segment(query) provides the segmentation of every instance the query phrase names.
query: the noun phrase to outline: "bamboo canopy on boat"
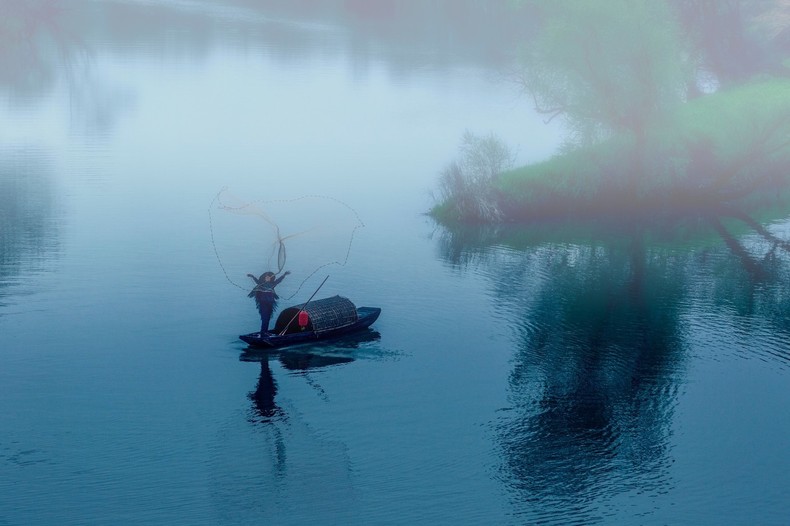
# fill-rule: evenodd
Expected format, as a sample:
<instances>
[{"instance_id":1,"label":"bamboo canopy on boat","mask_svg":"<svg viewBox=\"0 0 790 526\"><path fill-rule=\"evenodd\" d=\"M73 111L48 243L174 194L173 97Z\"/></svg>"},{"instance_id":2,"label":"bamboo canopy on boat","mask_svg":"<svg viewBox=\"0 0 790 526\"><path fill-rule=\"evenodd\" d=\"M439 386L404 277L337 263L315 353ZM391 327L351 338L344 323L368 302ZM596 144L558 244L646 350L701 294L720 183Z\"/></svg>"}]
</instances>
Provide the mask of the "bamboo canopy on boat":
<instances>
[{"instance_id":1,"label":"bamboo canopy on boat","mask_svg":"<svg viewBox=\"0 0 790 526\"><path fill-rule=\"evenodd\" d=\"M318 333L322 331L350 325L357 321L358 317L357 308L349 299L337 295L329 298L312 301L306 304L297 305L284 309L278 317L273 332L278 334L288 327L287 333L296 332L303 330L311 330ZM301 327L295 319L300 311L305 311L308 315L307 326Z\"/></svg>"}]
</instances>

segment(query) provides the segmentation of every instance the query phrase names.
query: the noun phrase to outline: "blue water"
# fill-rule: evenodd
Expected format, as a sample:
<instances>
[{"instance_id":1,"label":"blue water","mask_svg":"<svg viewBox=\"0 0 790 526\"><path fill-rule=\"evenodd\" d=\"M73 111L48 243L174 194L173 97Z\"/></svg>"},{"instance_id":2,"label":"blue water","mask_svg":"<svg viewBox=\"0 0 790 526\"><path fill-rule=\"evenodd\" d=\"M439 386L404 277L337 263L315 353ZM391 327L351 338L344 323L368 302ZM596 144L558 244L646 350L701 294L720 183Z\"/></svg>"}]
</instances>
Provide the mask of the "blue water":
<instances>
[{"instance_id":1,"label":"blue water","mask_svg":"<svg viewBox=\"0 0 790 526\"><path fill-rule=\"evenodd\" d=\"M707 225L670 229L545 225L485 232L447 232L424 216L439 172L454 158L462 131L495 132L517 151L519 163L544 159L556 151L561 138L499 74L508 57L476 56L447 44L466 26L448 26L443 40L421 32L404 44L375 24L335 14L251 8L246 2L105 2L10 2L10 19L31 22L34 46L10 44L2 49L0 152L0 524L786 524L787 517L790 345L789 253L736 221L725 224L747 256L737 254ZM287 236L289 277L278 287L282 306L306 300L325 275L331 276L318 296L340 294L383 311L371 331L331 344L268 354L251 352L237 337L259 325L244 273L258 272L272 246L271 227L259 217L225 213L213 201L222 188L272 216ZM764 222L775 239L790 240L790 221L776 213ZM502 35L477 34L478 49L496 48Z\"/></svg>"}]
</instances>

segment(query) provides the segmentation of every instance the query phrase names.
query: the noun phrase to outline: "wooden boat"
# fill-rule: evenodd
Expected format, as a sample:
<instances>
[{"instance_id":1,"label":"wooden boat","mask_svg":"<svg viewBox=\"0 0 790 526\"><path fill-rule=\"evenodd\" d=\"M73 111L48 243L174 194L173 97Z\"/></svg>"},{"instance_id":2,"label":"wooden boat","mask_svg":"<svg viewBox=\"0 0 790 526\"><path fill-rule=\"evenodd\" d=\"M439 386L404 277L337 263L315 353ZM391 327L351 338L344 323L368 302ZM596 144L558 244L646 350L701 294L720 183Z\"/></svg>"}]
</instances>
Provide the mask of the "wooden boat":
<instances>
[{"instance_id":1,"label":"wooden boat","mask_svg":"<svg viewBox=\"0 0 790 526\"><path fill-rule=\"evenodd\" d=\"M284 309L279 315L272 331L263 333L259 332L241 335L240 339L252 346L266 348L280 348L293 345L317 342L332 339L367 328L379 317L382 309L373 307L356 307L349 299L339 296L334 296L329 298L313 301Z\"/></svg>"}]
</instances>

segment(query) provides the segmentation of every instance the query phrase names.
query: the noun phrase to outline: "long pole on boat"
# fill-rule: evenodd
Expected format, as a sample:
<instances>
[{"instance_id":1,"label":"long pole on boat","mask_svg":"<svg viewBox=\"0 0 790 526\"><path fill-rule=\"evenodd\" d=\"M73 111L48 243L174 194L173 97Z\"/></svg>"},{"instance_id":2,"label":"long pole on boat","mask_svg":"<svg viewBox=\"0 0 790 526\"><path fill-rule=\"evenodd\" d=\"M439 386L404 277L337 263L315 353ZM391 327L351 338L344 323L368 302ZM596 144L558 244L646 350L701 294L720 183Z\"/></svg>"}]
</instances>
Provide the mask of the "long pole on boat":
<instances>
[{"instance_id":1,"label":"long pole on boat","mask_svg":"<svg viewBox=\"0 0 790 526\"><path fill-rule=\"evenodd\" d=\"M306 302L302 306L297 312L291 319L285 327L279 334L280 336L284 335L292 323L304 309L322 287L329 277L329 275L327 275L318 287Z\"/></svg>"}]
</instances>

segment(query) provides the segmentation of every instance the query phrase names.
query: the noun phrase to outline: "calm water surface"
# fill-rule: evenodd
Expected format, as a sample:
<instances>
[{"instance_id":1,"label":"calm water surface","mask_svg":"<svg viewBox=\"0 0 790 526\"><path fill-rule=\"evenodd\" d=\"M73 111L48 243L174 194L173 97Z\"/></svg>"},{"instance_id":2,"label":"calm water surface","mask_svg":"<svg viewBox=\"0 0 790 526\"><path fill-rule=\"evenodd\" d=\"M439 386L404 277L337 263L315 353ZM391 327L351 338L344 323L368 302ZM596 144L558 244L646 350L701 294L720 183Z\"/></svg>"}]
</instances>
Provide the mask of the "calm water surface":
<instances>
[{"instance_id":1,"label":"calm water surface","mask_svg":"<svg viewBox=\"0 0 790 526\"><path fill-rule=\"evenodd\" d=\"M586 228L558 225L484 232L446 232L423 217L436 176L454 156L463 130L498 134L518 151L519 163L543 159L554 153L560 139L501 78L509 57L495 53L510 36L506 15L490 12L502 31L470 33L465 12L436 35L427 14L345 10L256 9L239 2L7 2L0 54L0 357L0 524L744 524L785 524L790 515L787 405L790 400L790 255L781 241L790 239L790 222L780 217L766 223L770 237L730 221L727 241L706 223L675 228ZM246 292L245 272L258 272L273 239L258 215L224 214L213 199L222 188L271 215L286 235L319 226L287 241L290 276L278 289L285 303L305 301L325 275L331 276L318 296L343 294L359 305L381 306L383 314L370 332L329 345L266 355L251 353L236 336L256 329L258 317Z\"/></svg>"}]
</instances>

